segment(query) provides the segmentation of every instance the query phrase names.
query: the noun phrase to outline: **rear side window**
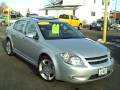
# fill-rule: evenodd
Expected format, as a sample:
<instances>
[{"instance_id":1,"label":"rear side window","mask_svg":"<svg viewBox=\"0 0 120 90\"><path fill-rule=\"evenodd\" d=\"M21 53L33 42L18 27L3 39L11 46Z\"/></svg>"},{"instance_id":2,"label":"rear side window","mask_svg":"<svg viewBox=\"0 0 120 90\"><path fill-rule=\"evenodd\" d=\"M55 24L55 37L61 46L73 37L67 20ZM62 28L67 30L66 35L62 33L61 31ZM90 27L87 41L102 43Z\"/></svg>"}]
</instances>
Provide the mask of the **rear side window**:
<instances>
[{"instance_id":1,"label":"rear side window","mask_svg":"<svg viewBox=\"0 0 120 90\"><path fill-rule=\"evenodd\" d=\"M34 23L33 23L29 21L28 20L25 30L25 34L34 33L38 32L37 31L36 27L35 27Z\"/></svg>"},{"instance_id":2,"label":"rear side window","mask_svg":"<svg viewBox=\"0 0 120 90\"><path fill-rule=\"evenodd\" d=\"M58 18L69 19L69 16L67 15L60 15L60 17Z\"/></svg>"},{"instance_id":3,"label":"rear side window","mask_svg":"<svg viewBox=\"0 0 120 90\"><path fill-rule=\"evenodd\" d=\"M63 18L63 15L60 15L59 18Z\"/></svg>"},{"instance_id":4,"label":"rear side window","mask_svg":"<svg viewBox=\"0 0 120 90\"><path fill-rule=\"evenodd\" d=\"M22 20L18 20L20 21L15 22L14 27L13 27L15 30L23 33L23 30L25 26L26 22L27 21Z\"/></svg>"},{"instance_id":5,"label":"rear side window","mask_svg":"<svg viewBox=\"0 0 120 90\"><path fill-rule=\"evenodd\" d=\"M69 16L68 15L64 15L65 20L66 19L69 19Z\"/></svg>"}]
</instances>

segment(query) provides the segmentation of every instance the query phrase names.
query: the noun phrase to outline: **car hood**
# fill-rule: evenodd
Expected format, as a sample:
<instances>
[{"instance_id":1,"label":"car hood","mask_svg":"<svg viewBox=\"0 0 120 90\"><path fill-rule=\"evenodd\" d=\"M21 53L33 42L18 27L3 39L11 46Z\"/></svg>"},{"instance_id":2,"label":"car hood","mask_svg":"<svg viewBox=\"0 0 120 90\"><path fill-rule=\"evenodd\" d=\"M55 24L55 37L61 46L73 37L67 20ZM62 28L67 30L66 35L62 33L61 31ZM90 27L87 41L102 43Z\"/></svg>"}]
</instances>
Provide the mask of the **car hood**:
<instances>
[{"instance_id":1,"label":"car hood","mask_svg":"<svg viewBox=\"0 0 120 90\"><path fill-rule=\"evenodd\" d=\"M107 48L104 46L90 39L86 38L81 38L83 39L68 39L54 40L47 40L47 43L51 45L49 46L53 45L51 46L56 48L54 49L59 49L60 51L64 53L65 52L72 53L85 57L83 58L97 57L102 56L107 54Z\"/></svg>"}]
</instances>

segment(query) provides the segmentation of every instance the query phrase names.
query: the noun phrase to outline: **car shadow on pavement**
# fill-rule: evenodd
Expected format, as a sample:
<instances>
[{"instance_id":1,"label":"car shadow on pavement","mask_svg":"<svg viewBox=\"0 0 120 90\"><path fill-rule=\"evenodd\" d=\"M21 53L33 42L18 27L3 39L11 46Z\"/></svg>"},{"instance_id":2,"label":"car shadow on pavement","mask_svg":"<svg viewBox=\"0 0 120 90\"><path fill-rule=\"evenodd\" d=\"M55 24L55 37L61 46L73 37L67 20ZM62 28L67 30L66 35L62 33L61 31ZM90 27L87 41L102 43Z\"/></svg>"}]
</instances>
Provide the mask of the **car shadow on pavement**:
<instances>
[{"instance_id":1,"label":"car shadow on pavement","mask_svg":"<svg viewBox=\"0 0 120 90\"><path fill-rule=\"evenodd\" d=\"M118 47L111 45L107 44L109 45L105 45L111 50L111 54L114 59L116 63L120 64L120 47Z\"/></svg>"}]
</instances>

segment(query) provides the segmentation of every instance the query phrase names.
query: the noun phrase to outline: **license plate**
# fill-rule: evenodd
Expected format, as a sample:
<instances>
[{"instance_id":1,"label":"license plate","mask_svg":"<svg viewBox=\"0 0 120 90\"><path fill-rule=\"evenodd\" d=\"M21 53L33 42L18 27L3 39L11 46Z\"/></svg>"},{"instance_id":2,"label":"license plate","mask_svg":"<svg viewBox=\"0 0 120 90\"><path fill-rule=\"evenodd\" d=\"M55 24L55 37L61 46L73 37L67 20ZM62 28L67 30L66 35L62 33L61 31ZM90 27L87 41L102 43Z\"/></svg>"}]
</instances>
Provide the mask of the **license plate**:
<instances>
[{"instance_id":1,"label":"license plate","mask_svg":"<svg viewBox=\"0 0 120 90\"><path fill-rule=\"evenodd\" d=\"M105 68L100 68L98 72L99 77L100 76L108 74L107 73L107 67L103 67Z\"/></svg>"}]
</instances>

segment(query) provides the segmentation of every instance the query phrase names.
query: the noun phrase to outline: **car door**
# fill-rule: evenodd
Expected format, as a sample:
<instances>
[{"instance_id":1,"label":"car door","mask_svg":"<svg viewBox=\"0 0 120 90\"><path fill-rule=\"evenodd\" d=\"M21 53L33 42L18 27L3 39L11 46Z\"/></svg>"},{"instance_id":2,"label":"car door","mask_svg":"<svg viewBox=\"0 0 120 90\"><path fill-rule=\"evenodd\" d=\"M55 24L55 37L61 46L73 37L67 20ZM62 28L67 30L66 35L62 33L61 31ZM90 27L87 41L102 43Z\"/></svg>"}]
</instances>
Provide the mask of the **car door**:
<instances>
[{"instance_id":1,"label":"car door","mask_svg":"<svg viewBox=\"0 0 120 90\"><path fill-rule=\"evenodd\" d=\"M24 36L25 34L24 40L24 44L23 42L24 46L24 51L23 51L25 55L28 59L29 61L35 64L37 63L38 58L40 49L38 48L40 48L39 44L39 40L32 37L34 36L31 35L37 35L37 36L39 39L38 34L37 28L35 24L35 23L31 21L27 21L26 27L24 31Z\"/></svg>"},{"instance_id":2,"label":"car door","mask_svg":"<svg viewBox=\"0 0 120 90\"><path fill-rule=\"evenodd\" d=\"M23 48L24 47L23 42L24 35L23 31L25 27L26 23L26 21L24 20L20 20L16 22L15 23L13 27L14 30L13 31L11 36L12 36L13 45L15 49L15 51L19 53L20 54L22 54Z\"/></svg>"},{"instance_id":3,"label":"car door","mask_svg":"<svg viewBox=\"0 0 120 90\"><path fill-rule=\"evenodd\" d=\"M79 26L80 22L78 18L74 16L71 15L71 22L72 26L77 27Z\"/></svg>"}]
</instances>

